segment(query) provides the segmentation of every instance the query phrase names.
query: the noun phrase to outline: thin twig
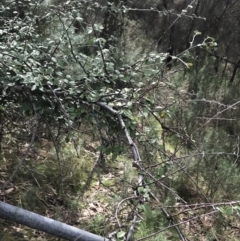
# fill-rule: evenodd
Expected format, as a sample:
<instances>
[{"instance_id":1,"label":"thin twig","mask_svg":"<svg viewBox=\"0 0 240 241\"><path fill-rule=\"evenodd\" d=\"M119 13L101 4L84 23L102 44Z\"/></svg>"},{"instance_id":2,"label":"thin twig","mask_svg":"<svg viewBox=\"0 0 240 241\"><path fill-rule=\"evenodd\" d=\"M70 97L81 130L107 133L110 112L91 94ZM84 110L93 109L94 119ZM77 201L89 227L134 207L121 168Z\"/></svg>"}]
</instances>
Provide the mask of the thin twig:
<instances>
[{"instance_id":1,"label":"thin twig","mask_svg":"<svg viewBox=\"0 0 240 241\"><path fill-rule=\"evenodd\" d=\"M18 165L16 167L12 174L9 178L5 183L1 189L4 190L7 186L12 180L21 166L22 166L28 155L34 143L36 136L39 125L39 116L36 110L36 107L33 101L33 98L29 90L29 96L32 103L33 108L35 113L35 122L33 127L33 131L32 135L31 140L23 156L20 160Z\"/></svg>"}]
</instances>

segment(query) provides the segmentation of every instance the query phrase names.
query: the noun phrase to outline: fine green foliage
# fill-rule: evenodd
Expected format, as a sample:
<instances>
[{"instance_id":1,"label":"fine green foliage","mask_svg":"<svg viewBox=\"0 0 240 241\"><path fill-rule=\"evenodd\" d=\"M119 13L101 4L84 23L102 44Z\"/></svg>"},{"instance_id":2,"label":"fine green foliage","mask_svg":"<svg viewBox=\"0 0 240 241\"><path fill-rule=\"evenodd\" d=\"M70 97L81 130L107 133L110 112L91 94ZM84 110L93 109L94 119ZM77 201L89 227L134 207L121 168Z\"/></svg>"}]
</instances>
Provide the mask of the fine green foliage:
<instances>
[{"instance_id":1,"label":"fine green foliage","mask_svg":"<svg viewBox=\"0 0 240 241\"><path fill-rule=\"evenodd\" d=\"M240 8L240 3L207 1L158 1L152 0L144 2L111 0L107 1L77 0L68 1L56 0L43 1L27 0L5 0L0 3L0 163L0 195L6 201L30 210L73 224L82 225L89 231L106 237L111 234L118 240L142 239L155 240L217 239L229 236L239 215L239 137L240 125L238 119L239 114L238 61L229 60L225 44L229 47L232 58L237 56L225 40L224 26L229 26L229 10L233 7ZM219 31L219 37L215 31L215 26Z\"/></svg>"}]
</instances>

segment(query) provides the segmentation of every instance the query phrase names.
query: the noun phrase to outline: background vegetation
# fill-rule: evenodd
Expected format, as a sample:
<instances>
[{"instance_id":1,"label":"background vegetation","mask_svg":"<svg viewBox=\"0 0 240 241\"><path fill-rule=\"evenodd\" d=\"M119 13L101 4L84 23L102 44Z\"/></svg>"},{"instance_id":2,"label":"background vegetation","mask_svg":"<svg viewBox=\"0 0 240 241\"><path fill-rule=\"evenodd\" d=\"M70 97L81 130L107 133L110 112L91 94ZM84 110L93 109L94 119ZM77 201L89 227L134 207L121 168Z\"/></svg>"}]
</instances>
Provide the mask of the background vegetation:
<instances>
[{"instance_id":1,"label":"background vegetation","mask_svg":"<svg viewBox=\"0 0 240 241\"><path fill-rule=\"evenodd\" d=\"M238 70L240 66L239 23L240 2L236 0L209 0L139 1L101 0L97 1L27 0L3 0L0 4L0 126L0 200L107 237L113 236L118 240L238 240L240 236L238 219L240 214L239 134L239 75ZM0 239L6 240L60 240L46 234L0 219Z\"/></svg>"}]
</instances>

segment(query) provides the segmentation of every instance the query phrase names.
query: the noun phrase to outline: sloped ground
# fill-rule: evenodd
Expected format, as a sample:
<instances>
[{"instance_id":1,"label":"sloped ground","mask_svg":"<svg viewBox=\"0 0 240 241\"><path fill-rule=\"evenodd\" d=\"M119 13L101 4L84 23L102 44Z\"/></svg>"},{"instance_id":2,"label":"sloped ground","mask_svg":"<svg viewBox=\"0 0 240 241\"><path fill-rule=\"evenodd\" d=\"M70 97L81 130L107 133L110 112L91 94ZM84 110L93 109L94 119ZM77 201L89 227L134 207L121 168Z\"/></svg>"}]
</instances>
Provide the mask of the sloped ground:
<instances>
[{"instance_id":1,"label":"sloped ground","mask_svg":"<svg viewBox=\"0 0 240 241\"><path fill-rule=\"evenodd\" d=\"M116 224L115 217L113 216L116 202L120 200L122 195L128 195L127 192L132 192L131 185L122 186L122 184L127 181L126 175L130 175L129 165L124 161L117 161L113 162L109 161L102 168L97 162L97 152L94 146L87 146L80 141L78 147L72 143L68 143L60 153L60 158L64 168L59 168L59 163L56 157L54 146L51 142L45 139L40 140L28 151L27 156L20 165L21 159L26 153L28 146L24 140L20 145L19 140L6 137L2 145L2 152L0 170L0 182L1 186L7 184L4 190L0 192L0 200L40 214L101 235L106 235ZM1 219L1 224L3 232L1 234L5 241L22 237L28 240L57 240L57 239L41 232L32 230L17 224L12 224Z\"/></svg>"},{"instance_id":2,"label":"sloped ground","mask_svg":"<svg viewBox=\"0 0 240 241\"><path fill-rule=\"evenodd\" d=\"M137 182L137 172L132 166L129 154L121 155L114 161L108 155L104 163L98 163L99 152L97 148L99 144L87 134L77 135L72 134L69 141L58 142L59 149L55 148L55 143L46 138L43 134L38 137L33 146L29 147L29 134L24 132L26 123L18 123L18 127L23 132L5 135L2 141L0 165L0 183L1 187L7 183L5 190L0 192L0 200L69 224L106 237L110 232L119 231L119 225L126 229L132 220L132 214L137 210L141 221L137 226L136 230L135 239L141 238L156 233L155 237L149 237L148 240L179 240L178 235L168 228L170 222L163 216L161 208L163 204L177 223L181 223L181 227L187 238L201 241L208 240L237 240L240 235L240 228L238 222L238 214L236 210L224 209L223 214L216 212L212 212L212 207L206 204L194 185L177 174L173 176L171 188L181 196L189 200L187 204L179 202L173 194L165 198L161 189L153 188L154 192L158 195L162 203L157 203L150 199L144 202L153 210L149 218L144 211L136 208L135 198L133 188ZM58 240L57 238L35 230L15 224L0 220L2 240ZM169 144L167 151L170 157L174 154L173 162L178 160L179 153ZM198 185L205 189L204 177ZM149 171L156 175L156 168L149 167ZM223 204L216 207L223 207L231 204ZM201 207L195 205L203 203Z\"/></svg>"}]
</instances>

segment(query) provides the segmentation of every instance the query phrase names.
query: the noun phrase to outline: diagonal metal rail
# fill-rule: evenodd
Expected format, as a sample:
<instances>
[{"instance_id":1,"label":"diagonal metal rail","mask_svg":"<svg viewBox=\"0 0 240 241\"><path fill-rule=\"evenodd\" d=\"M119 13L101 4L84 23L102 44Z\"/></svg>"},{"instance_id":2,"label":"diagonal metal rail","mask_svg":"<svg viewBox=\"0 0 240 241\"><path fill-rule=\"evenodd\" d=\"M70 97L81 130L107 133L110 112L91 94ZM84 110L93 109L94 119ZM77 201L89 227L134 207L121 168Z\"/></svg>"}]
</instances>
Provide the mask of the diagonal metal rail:
<instances>
[{"instance_id":1,"label":"diagonal metal rail","mask_svg":"<svg viewBox=\"0 0 240 241\"><path fill-rule=\"evenodd\" d=\"M6 203L0 201L0 219L10 220L19 224L21 224L53 235L70 241L110 241L103 237L97 235L77 228L66 224L32 212L23 209Z\"/></svg>"}]
</instances>

